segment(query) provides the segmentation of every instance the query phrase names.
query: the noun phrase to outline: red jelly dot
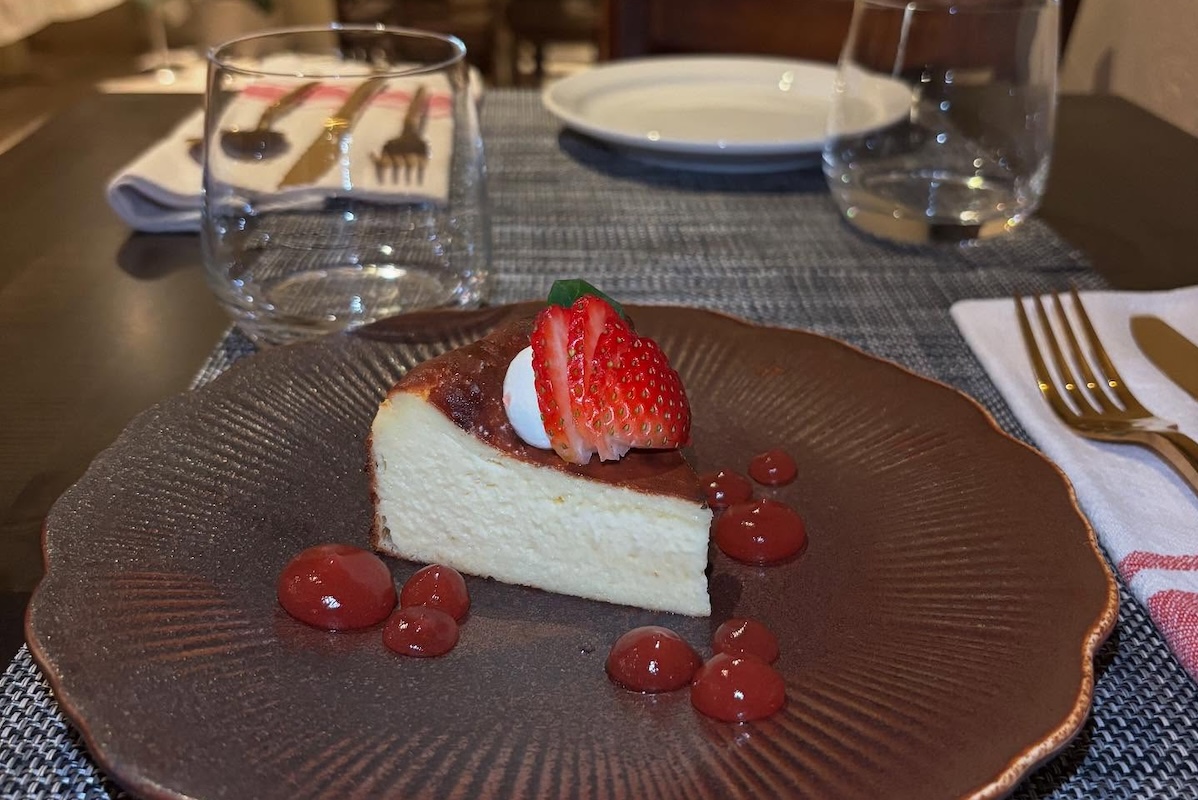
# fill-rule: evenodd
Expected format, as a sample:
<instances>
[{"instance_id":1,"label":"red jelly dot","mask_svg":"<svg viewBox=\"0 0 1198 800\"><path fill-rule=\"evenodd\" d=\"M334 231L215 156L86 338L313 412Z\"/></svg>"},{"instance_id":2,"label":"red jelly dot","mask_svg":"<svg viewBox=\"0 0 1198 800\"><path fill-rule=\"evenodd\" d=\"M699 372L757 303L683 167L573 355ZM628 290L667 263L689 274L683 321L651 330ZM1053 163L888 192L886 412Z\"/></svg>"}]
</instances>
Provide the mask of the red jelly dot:
<instances>
[{"instance_id":1,"label":"red jelly dot","mask_svg":"<svg viewBox=\"0 0 1198 800\"><path fill-rule=\"evenodd\" d=\"M645 626L631 630L620 637L611 648L606 663L606 670L611 680L628 689L644 693L672 692L689 684L702 661L696 652L675 632L661 626Z\"/></svg>"},{"instance_id":2,"label":"red jelly dot","mask_svg":"<svg viewBox=\"0 0 1198 800\"><path fill-rule=\"evenodd\" d=\"M752 656L738 656L722 653L714 656L698 670L691 688L691 704L704 715L728 722L742 722L768 717L785 706L785 682L771 666Z\"/></svg>"},{"instance_id":3,"label":"red jelly dot","mask_svg":"<svg viewBox=\"0 0 1198 800\"><path fill-rule=\"evenodd\" d=\"M733 506L725 510L715 524L715 540L720 550L733 559L749 564L762 565L777 562L798 554L805 548L807 539L804 522L795 511L783 503L770 499L763 499Z\"/></svg>"},{"instance_id":4,"label":"red jelly dot","mask_svg":"<svg viewBox=\"0 0 1198 800\"><path fill-rule=\"evenodd\" d=\"M388 621L383 632L383 642L387 648L402 655L417 657L434 657L444 655L456 646L459 636L459 626L452 616L438 609L422 606L412 606L396 611Z\"/></svg>"},{"instance_id":5,"label":"red jelly dot","mask_svg":"<svg viewBox=\"0 0 1198 800\"><path fill-rule=\"evenodd\" d=\"M400 593L399 600L401 607L422 606L438 609L447 613L457 621L461 621L470 608L470 600L464 577L456 570L445 565L433 564L420 569L405 582Z\"/></svg>"},{"instance_id":6,"label":"red jelly dot","mask_svg":"<svg viewBox=\"0 0 1198 800\"><path fill-rule=\"evenodd\" d=\"M299 621L325 630L342 630L369 627L386 619L397 603L395 587L388 567L376 554L357 547L343 544L325 544L306 549L293 558L284 568L277 581L277 598L286 612Z\"/></svg>"},{"instance_id":7,"label":"red jelly dot","mask_svg":"<svg viewBox=\"0 0 1198 800\"><path fill-rule=\"evenodd\" d=\"M731 470L722 470L715 472L708 472L699 476L700 483L704 490L709 507L716 509L722 509L735 504L748 501L752 496L752 484L743 476Z\"/></svg>"},{"instance_id":8,"label":"red jelly dot","mask_svg":"<svg viewBox=\"0 0 1198 800\"><path fill-rule=\"evenodd\" d=\"M758 455L751 460L748 471L750 476L759 483L769 486L777 486L787 484L794 480L797 474L797 468L795 462L787 453L780 449L773 449Z\"/></svg>"},{"instance_id":9,"label":"red jelly dot","mask_svg":"<svg viewBox=\"0 0 1198 800\"><path fill-rule=\"evenodd\" d=\"M713 638L713 651L717 653L726 653L733 656L744 655L755 656L767 664L772 663L779 657L779 645L776 636L763 624L754 620L743 618L732 618L718 627Z\"/></svg>"}]
</instances>

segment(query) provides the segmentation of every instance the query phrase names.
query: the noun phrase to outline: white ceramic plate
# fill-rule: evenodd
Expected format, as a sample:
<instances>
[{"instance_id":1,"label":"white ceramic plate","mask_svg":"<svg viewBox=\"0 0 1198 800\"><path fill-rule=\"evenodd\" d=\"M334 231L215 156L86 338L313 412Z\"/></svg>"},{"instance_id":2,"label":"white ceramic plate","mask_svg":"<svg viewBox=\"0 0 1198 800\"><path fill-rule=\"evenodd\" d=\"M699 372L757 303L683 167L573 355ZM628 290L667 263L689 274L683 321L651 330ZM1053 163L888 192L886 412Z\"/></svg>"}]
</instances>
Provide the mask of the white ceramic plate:
<instances>
[{"instance_id":1,"label":"white ceramic plate","mask_svg":"<svg viewBox=\"0 0 1198 800\"><path fill-rule=\"evenodd\" d=\"M764 171L803 166L817 162L824 143L836 72L835 67L826 64L773 58L688 56L639 59L610 63L551 84L543 93L544 107L568 127L608 143L641 160L678 168L712 171ZM845 130L862 132L895 122L909 111L910 91L899 81L874 77L861 101L848 108Z\"/></svg>"}]
</instances>

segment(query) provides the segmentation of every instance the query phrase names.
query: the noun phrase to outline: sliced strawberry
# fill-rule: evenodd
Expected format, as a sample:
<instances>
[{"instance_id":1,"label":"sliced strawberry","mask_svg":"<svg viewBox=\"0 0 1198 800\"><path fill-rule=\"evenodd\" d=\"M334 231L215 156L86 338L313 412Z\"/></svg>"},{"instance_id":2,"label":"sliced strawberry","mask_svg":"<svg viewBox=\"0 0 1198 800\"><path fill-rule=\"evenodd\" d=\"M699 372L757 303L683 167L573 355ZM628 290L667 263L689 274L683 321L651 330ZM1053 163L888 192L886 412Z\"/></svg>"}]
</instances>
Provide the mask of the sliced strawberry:
<instances>
[{"instance_id":1,"label":"sliced strawberry","mask_svg":"<svg viewBox=\"0 0 1198 800\"><path fill-rule=\"evenodd\" d=\"M690 409L680 377L669 365L665 355L654 341L627 331L613 331L601 338L596 353L594 382L601 387L597 400L598 414L591 425L601 439L595 445L602 459L620 457L631 448L670 449L684 446L690 442Z\"/></svg>"},{"instance_id":2,"label":"sliced strawberry","mask_svg":"<svg viewBox=\"0 0 1198 800\"><path fill-rule=\"evenodd\" d=\"M594 363L596 350L602 336L613 331L629 331L627 323L604 299L591 295L584 295L571 306L570 332L569 375L571 394L581 435L586 439L593 450L597 450L603 460L610 460L613 456L605 455L601 442L603 438L594 422L598 416L599 410L596 404L600 387L594 380Z\"/></svg>"},{"instance_id":3,"label":"sliced strawberry","mask_svg":"<svg viewBox=\"0 0 1198 800\"><path fill-rule=\"evenodd\" d=\"M591 294L578 299L571 308L571 338L574 342L576 330L581 332L581 358L584 365L583 385L590 391L591 368L595 357L595 353L601 336L614 330L629 331L628 323L604 300Z\"/></svg>"},{"instance_id":4,"label":"sliced strawberry","mask_svg":"<svg viewBox=\"0 0 1198 800\"><path fill-rule=\"evenodd\" d=\"M553 448L566 462L584 464L597 452L602 460L618 460L631 448L670 449L690 443L690 410L680 379L654 341L638 336L608 302L591 294L578 298L569 309L551 304L536 317L531 340L535 389L543 423Z\"/></svg>"},{"instance_id":5,"label":"sliced strawberry","mask_svg":"<svg viewBox=\"0 0 1198 800\"><path fill-rule=\"evenodd\" d=\"M535 320L531 338L533 371L538 404L546 432L555 451L567 462L583 464L588 462L595 449L579 429L577 418L581 411L572 401L570 370L570 328L571 310L558 306L549 306L540 312Z\"/></svg>"}]
</instances>

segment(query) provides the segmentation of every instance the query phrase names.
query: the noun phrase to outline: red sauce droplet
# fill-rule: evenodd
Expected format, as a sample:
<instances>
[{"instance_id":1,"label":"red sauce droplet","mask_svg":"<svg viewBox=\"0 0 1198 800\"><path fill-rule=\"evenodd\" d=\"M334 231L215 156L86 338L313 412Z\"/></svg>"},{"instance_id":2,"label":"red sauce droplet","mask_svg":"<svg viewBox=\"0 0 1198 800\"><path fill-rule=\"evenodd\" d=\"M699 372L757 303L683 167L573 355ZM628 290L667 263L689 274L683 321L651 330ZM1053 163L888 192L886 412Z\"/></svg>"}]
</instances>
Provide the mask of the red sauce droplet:
<instances>
[{"instance_id":1,"label":"red sauce droplet","mask_svg":"<svg viewBox=\"0 0 1198 800\"><path fill-rule=\"evenodd\" d=\"M653 693L673 691L688 685L703 662L691 646L676 633L661 626L645 626L631 630L620 637L611 648L606 663L606 670L611 680L628 689L644 693Z\"/></svg>"},{"instance_id":2,"label":"red sauce droplet","mask_svg":"<svg viewBox=\"0 0 1198 800\"><path fill-rule=\"evenodd\" d=\"M469 610L470 600L464 577L456 570L445 565L433 564L420 569L405 582L400 593L399 600L401 607L421 606L439 609L460 622Z\"/></svg>"},{"instance_id":3,"label":"red sauce droplet","mask_svg":"<svg viewBox=\"0 0 1198 800\"><path fill-rule=\"evenodd\" d=\"M387 648L402 655L417 657L434 657L446 654L456 646L459 636L459 626L452 616L439 609L422 606L411 606L397 611L390 617L383 631L383 642Z\"/></svg>"},{"instance_id":4,"label":"red sauce droplet","mask_svg":"<svg viewBox=\"0 0 1198 800\"><path fill-rule=\"evenodd\" d=\"M755 656L767 664L773 663L779 656L779 645L776 636L762 623L746 618L732 618L718 627L713 638L713 652L724 653L734 656L745 655Z\"/></svg>"},{"instance_id":5,"label":"red sauce droplet","mask_svg":"<svg viewBox=\"0 0 1198 800\"><path fill-rule=\"evenodd\" d=\"M704 715L726 722L742 722L768 717L785 706L785 681L771 666L752 656L734 656L721 652L709 660L698 670L691 688L691 704Z\"/></svg>"},{"instance_id":6,"label":"red sauce droplet","mask_svg":"<svg viewBox=\"0 0 1198 800\"><path fill-rule=\"evenodd\" d=\"M277 583L277 598L286 612L299 621L326 630L343 630L369 627L385 620L398 603L394 583L387 565L374 553L346 544L325 544L306 549L293 558L283 569Z\"/></svg>"},{"instance_id":7,"label":"red sauce droplet","mask_svg":"<svg viewBox=\"0 0 1198 800\"><path fill-rule=\"evenodd\" d=\"M807 537L804 522L795 511L783 503L770 499L762 499L736 505L725 510L715 524L715 540L720 550L733 559L749 564L762 565L784 560L801 552L806 547Z\"/></svg>"},{"instance_id":8,"label":"red sauce droplet","mask_svg":"<svg viewBox=\"0 0 1198 800\"><path fill-rule=\"evenodd\" d=\"M759 483L769 486L778 486L787 484L793 481L797 475L797 468L795 462L787 453L780 449L773 449L758 455L751 460L748 471L750 476Z\"/></svg>"},{"instance_id":9,"label":"red sauce droplet","mask_svg":"<svg viewBox=\"0 0 1198 800\"><path fill-rule=\"evenodd\" d=\"M700 483L704 490L709 507L715 509L722 509L735 504L748 501L752 496L753 488L748 479L736 472L729 470L721 470L716 472L708 472L699 476Z\"/></svg>"}]
</instances>

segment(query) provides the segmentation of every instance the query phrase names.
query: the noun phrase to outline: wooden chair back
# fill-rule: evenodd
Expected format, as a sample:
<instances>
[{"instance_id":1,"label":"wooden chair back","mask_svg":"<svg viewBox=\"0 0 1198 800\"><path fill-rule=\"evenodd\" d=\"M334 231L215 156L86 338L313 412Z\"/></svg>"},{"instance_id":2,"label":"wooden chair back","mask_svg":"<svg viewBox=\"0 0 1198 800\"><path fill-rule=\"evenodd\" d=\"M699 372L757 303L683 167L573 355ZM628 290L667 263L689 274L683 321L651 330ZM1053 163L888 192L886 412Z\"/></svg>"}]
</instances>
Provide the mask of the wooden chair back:
<instances>
[{"instance_id":1,"label":"wooden chair back","mask_svg":"<svg viewBox=\"0 0 1198 800\"><path fill-rule=\"evenodd\" d=\"M826 62L837 60L852 17L853 0L606 0L605 29L601 43L601 58L608 60L640 56L693 53L729 53L784 56ZM1062 0L1061 19L1062 51L1081 0ZM985 32L979 32L978 42L986 42Z\"/></svg>"}]
</instances>

